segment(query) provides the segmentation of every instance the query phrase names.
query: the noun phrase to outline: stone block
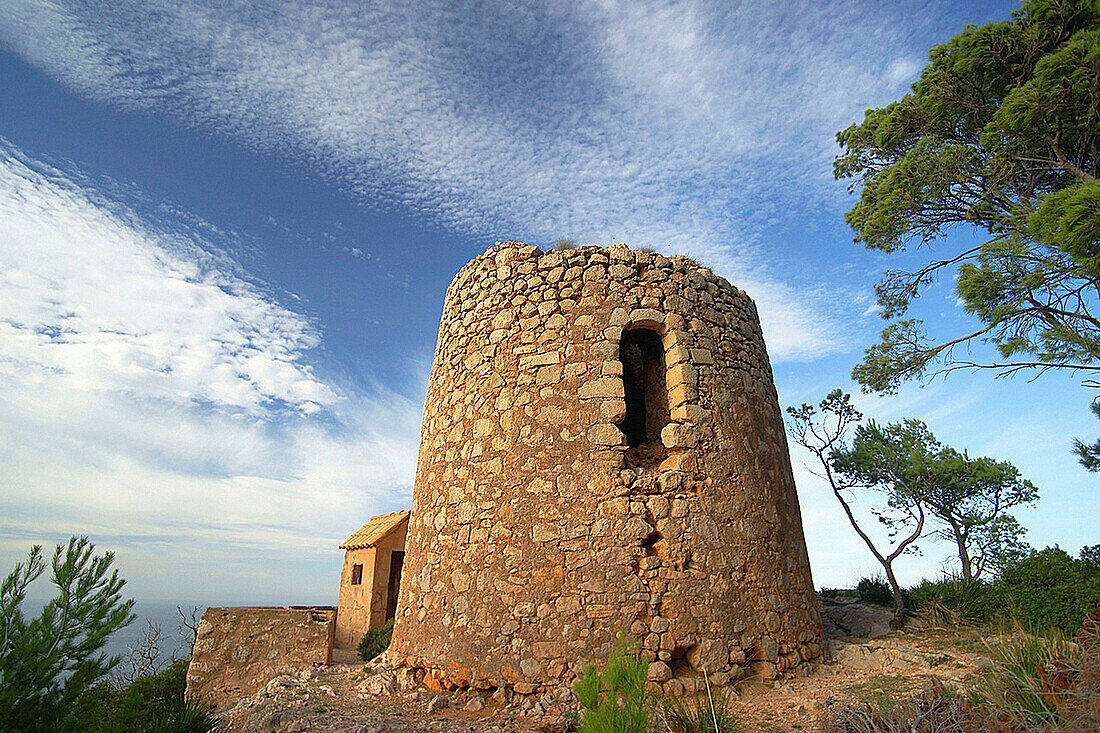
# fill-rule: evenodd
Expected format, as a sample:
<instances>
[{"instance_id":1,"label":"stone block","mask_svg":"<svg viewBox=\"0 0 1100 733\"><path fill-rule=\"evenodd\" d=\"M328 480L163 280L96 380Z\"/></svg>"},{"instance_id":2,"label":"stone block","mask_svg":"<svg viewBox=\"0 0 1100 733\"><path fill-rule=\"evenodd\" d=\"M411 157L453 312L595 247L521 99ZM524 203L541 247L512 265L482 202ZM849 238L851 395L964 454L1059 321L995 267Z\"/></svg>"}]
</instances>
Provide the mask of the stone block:
<instances>
[{"instance_id":1,"label":"stone block","mask_svg":"<svg viewBox=\"0 0 1100 733\"><path fill-rule=\"evenodd\" d=\"M536 373L536 378L535 383L542 386L555 384L561 381L562 375L562 370L560 366L546 366L538 369Z\"/></svg>"},{"instance_id":2,"label":"stone block","mask_svg":"<svg viewBox=\"0 0 1100 733\"><path fill-rule=\"evenodd\" d=\"M671 410L671 419L678 422L700 425L708 424L712 418L712 412L694 404L687 403L679 405Z\"/></svg>"},{"instance_id":3,"label":"stone block","mask_svg":"<svg viewBox=\"0 0 1100 733\"><path fill-rule=\"evenodd\" d=\"M531 354L527 356L521 357L519 361L519 367L523 370L529 370L536 367L559 364L561 360L560 354L556 351Z\"/></svg>"},{"instance_id":4,"label":"stone block","mask_svg":"<svg viewBox=\"0 0 1100 733\"><path fill-rule=\"evenodd\" d=\"M602 398L611 398L624 399L623 384L622 379L614 377L601 377L599 378L582 384L578 390L578 395L581 399Z\"/></svg>"},{"instance_id":5,"label":"stone block","mask_svg":"<svg viewBox=\"0 0 1100 733\"><path fill-rule=\"evenodd\" d=\"M690 349L691 361L696 364L703 365L713 365L715 362L712 354L709 350L703 349Z\"/></svg>"},{"instance_id":6,"label":"stone block","mask_svg":"<svg viewBox=\"0 0 1100 733\"><path fill-rule=\"evenodd\" d=\"M668 400L670 407L674 409L679 406L689 402L695 399L697 392L695 385L691 384L682 383L668 388Z\"/></svg>"},{"instance_id":7,"label":"stone block","mask_svg":"<svg viewBox=\"0 0 1100 733\"><path fill-rule=\"evenodd\" d=\"M650 663L647 673L647 680L660 683L666 682L672 678L672 670L668 665L660 661Z\"/></svg>"},{"instance_id":8,"label":"stone block","mask_svg":"<svg viewBox=\"0 0 1100 733\"><path fill-rule=\"evenodd\" d=\"M690 364L682 363L669 368L667 374L666 383L670 389L682 385L696 385L697 381L697 374L695 369Z\"/></svg>"},{"instance_id":9,"label":"stone block","mask_svg":"<svg viewBox=\"0 0 1100 733\"><path fill-rule=\"evenodd\" d=\"M636 274L635 268L622 264L611 264L608 269L608 273L611 278L621 280L625 280Z\"/></svg>"},{"instance_id":10,"label":"stone block","mask_svg":"<svg viewBox=\"0 0 1100 733\"><path fill-rule=\"evenodd\" d=\"M602 421L609 423L618 423L625 417L626 409L626 405L625 400L619 399L606 399L600 402L599 414Z\"/></svg>"},{"instance_id":11,"label":"stone block","mask_svg":"<svg viewBox=\"0 0 1100 733\"><path fill-rule=\"evenodd\" d=\"M604 446L619 446L623 444L623 434L615 425L611 424L602 423L594 426L587 431L588 440L595 445Z\"/></svg>"},{"instance_id":12,"label":"stone block","mask_svg":"<svg viewBox=\"0 0 1100 733\"><path fill-rule=\"evenodd\" d=\"M690 350L682 346L677 345L667 349L665 354L666 366L673 366L690 361Z\"/></svg>"},{"instance_id":13,"label":"stone block","mask_svg":"<svg viewBox=\"0 0 1100 733\"><path fill-rule=\"evenodd\" d=\"M549 542L560 538L561 535L558 527L554 525L542 524L536 524L532 529L532 541L539 543Z\"/></svg>"},{"instance_id":14,"label":"stone block","mask_svg":"<svg viewBox=\"0 0 1100 733\"><path fill-rule=\"evenodd\" d=\"M630 312L628 322L632 325L638 326L651 325L660 325L664 323L665 319L665 314L655 309L649 308L634 309Z\"/></svg>"},{"instance_id":15,"label":"stone block","mask_svg":"<svg viewBox=\"0 0 1100 733\"><path fill-rule=\"evenodd\" d=\"M698 430L693 426L674 423L670 423L661 430L661 439L664 446L670 449L685 449L694 447L697 443L699 438Z\"/></svg>"}]
</instances>

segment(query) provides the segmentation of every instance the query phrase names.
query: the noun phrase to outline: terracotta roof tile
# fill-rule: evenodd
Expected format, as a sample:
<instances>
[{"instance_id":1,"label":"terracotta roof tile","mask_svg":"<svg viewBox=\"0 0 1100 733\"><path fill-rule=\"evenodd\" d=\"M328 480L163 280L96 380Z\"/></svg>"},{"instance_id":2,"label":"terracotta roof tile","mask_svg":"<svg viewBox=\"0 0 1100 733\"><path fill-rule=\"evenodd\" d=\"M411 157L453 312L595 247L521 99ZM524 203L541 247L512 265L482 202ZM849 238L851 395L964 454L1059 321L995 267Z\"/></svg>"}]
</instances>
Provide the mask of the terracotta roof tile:
<instances>
[{"instance_id":1,"label":"terracotta roof tile","mask_svg":"<svg viewBox=\"0 0 1100 733\"><path fill-rule=\"evenodd\" d=\"M396 512L377 516L370 519L368 523L348 537L340 546L341 549L350 550L371 547L399 526L402 522L407 520L411 514L410 510Z\"/></svg>"}]
</instances>

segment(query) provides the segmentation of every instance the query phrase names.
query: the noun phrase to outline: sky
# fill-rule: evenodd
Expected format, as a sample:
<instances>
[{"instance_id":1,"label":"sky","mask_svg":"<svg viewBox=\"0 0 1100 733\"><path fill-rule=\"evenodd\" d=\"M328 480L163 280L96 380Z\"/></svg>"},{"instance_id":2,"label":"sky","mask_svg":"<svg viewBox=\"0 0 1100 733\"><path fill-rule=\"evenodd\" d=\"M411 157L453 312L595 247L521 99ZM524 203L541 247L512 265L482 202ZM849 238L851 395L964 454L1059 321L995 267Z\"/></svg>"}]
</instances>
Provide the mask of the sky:
<instances>
[{"instance_id":1,"label":"sky","mask_svg":"<svg viewBox=\"0 0 1100 733\"><path fill-rule=\"evenodd\" d=\"M888 256L861 248L842 219L853 198L832 176L836 131L907 92L933 46L970 24L1006 18L1016 5L1008 2L586 2L366 3L306 0L256 3L0 0L0 569L10 569L30 548L82 533L113 552L129 593L140 599L204 603L335 603L342 539L374 515L409 505L423 401L445 289L458 268L498 240L641 246L694 257L749 293L757 301L782 406L818 401L834 386L853 392L862 412L883 422L917 416L950 446L1012 462L1040 489L1040 503L1018 513L1032 545L1077 549L1100 541L1096 475L1083 471L1070 451L1074 436L1092 440L1098 429L1079 379L1066 373L998 380L961 372L887 397L860 394L849 373L884 325L876 313L873 286L884 269L919 261L924 252ZM821 588L848 585L876 567L803 452L792 452L814 581ZM947 281L929 291L916 308L941 333L972 324ZM898 561L905 582L940 572L951 548L922 542L922 555ZM977 236L958 230L947 246Z\"/></svg>"}]
</instances>

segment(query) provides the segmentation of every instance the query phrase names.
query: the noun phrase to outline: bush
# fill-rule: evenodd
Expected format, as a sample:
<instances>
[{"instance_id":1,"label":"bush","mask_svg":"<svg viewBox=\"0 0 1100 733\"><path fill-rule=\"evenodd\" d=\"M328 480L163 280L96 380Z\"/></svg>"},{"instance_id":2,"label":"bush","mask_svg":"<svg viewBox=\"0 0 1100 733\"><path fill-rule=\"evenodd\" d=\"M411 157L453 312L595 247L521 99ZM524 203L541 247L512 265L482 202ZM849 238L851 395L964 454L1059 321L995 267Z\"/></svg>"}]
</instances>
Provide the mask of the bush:
<instances>
[{"instance_id":1,"label":"bush","mask_svg":"<svg viewBox=\"0 0 1100 733\"><path fill-rule=\"evenodd\" d=\"M882 606L894 606L894 598L893 593L885 578L879 575L873 578L865 577L858 582L856 590L860 600L866 603Z\"/></svg>"},{"instance_id":2,"label":"bush","mask_svg":"<svg viewBox=\"0 0 1100 733\"><path fill-rule=\"evenodd\" d=\"M391 640L394 622L391 617L383 626L368 630L363 636L358 646L358 654L361 659L369 662L388 649Z\"/></svg>"},{"instance_id":3,"label":"bush","mask_svg":"<svg viewBox=\"0 0 1100 733\"><path fill-rule=\"evenodd\" d=\"M162 672L138 678L124 690L116 690L105 684L99 685L82 697L62 731L74 733L179 733L208 733L216 728L217 724L210 711L199 706L186 703L184 698L188 660L181 660L173 663Z\"/></svg>"},{"instance_id":4,"label":"bush","mask_svg":"<svg viewBox=\"0 0 1100 733\"><path fill-rule=\"evenodd\" d=\"M1032 630L1055 628L1072 635L1081 627L1085 615L1100 609L1100 565L1095 561L1096 548L1083 548L1080 559L1075 559L1057 547L1047 547L1005 568L995 585L999 600L1020 623Z\"/></svg>"},{"instance_id":5,"label":"bush","mask_svg":"<svg viewBox=\"0 0 1100 733\"><path fill-rule=\"evenodd\" d=\"M995 613L997 605L994 601L991 585L981 580L966 580L959 574L951 573L936 581L924 580L918 585L907 590L912 610L924 612L934 622L982 621L991 619Z\"/></svg>"},{"instance_id":6,"label":"bush","mask_svg":"<svg viewBox=\"0 0 1100 733\"><path fill-rule=\"evenodd\" d=\"M1049 637L1018 633L1006 641L989 647L994 663L979 679L972 692L972 697L976 704L995 713L1006 729L1025 729L1050 730L1057 722L1057 713L1053 704L1043 696L1043 669L1052 658L1067 652L1067 646L1062 634L1056 632Z\"/></svg>"},{"instance_id":7,"label":"bush","mask_svg":"<svg viewBox=\"0 0 1100 733\"><path fill-rule=\"evenodd\" d=\"M584 712L579 728L580 733L647 733L650 721L650 708L645 690L648 665L636 657L634 648L621 640L617 647L613 650L602 668L589 666L582 677L575 683L575 690Z\"/></svg>"},{"instance_id":8,"label":"bush","mask_svg":"<svg viewBox=\"0 0 1100 733\"><path fill-rule=\"evenodd\" d=\"M1086 619L1076 637L1077 646L1073 654L1053 659L1043 668L1047 689L1054 692L1053 701L1065 730L1070 731L1100 730L1100 621L1091 617Z\"/></svg>"},{"instance_id":9,"label":"bush","mask_svg":"<svg viewBox=\"0 0 1100 733\"><path fill-rule=\"evenodd\" d=\"M925 580L907 591L914 609L927 613L936 621L995 621L1018 624L1035 633L1055 628L1066 634L1073 634L1079 629L1086 615L1100 610L1100 546L1083 548L1078 560L1056 547L1035 552L1006 566L992 583L980 580L966 581L956 574L948 574L936 581Z\"/></svg>"}]
</instances>

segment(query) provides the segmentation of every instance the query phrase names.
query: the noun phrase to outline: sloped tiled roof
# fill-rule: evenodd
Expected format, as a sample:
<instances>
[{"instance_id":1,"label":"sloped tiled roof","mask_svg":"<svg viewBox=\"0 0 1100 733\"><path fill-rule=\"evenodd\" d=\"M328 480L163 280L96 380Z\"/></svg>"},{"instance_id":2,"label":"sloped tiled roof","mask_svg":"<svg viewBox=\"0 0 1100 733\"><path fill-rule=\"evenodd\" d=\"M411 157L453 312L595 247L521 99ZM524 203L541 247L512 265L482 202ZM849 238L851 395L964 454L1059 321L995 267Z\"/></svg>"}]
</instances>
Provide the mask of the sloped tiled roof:
<instances>
[{"instance_id":1,"label":"sloped tiled roof","mask_svg":"<svg viewBox=\"0 0 1100 733\"><path fill-rule=\"evenodd\" d=\"M371 547L395 529L410 516L410 510L405 510L388 514L373 517L368 523L351 535L340 545L340 549L350 550Z\"/></svg>"}]
</instances>

